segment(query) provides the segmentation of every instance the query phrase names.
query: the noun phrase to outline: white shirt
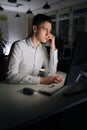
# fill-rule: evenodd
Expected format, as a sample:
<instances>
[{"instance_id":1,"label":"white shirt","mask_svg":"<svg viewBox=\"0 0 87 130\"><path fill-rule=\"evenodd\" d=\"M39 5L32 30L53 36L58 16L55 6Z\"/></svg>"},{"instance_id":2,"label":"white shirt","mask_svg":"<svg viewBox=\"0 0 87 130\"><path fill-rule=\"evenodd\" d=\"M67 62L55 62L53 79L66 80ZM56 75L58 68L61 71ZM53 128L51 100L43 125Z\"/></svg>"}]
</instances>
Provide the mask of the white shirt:
<instances>
[{"instance_id":1,"label":"white shirt","mask_svg":"<svg viewBox=\"0 0 87 130\"><path fill-rule=\"evenodd\" d=\"M50 73L55 73L56 71L58 59L57 58L57 50L54 51L50 50L50 59L48 54L46 48L43 44L39 43L41 44L36 48L34 47L32 42L30 38L27 39L24 39L19 41L12 45L11 51L10 52L8 65L8 69L7 73L6 78L9 83L20 84L39 84L40 82L40 78L42 78L38 76L39 72L39 71L42 67L42 66L46 68Z\"/></svg>"}]
</instances>

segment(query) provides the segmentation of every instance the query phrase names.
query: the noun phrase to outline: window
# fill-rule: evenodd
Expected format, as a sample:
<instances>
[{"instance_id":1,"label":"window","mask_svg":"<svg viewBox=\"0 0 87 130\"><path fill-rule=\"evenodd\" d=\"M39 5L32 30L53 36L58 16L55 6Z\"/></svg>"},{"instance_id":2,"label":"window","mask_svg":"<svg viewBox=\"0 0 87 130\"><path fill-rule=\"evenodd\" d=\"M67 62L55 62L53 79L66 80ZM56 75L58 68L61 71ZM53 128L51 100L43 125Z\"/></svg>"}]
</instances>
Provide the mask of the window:
<instances>
[{"instance_id":1,"label":"window","mask_svg":"<svg viewBox=\"0 0 87 130\"><path fill-rule=\"evenodd\" d=\"M73 36L75 40L75 36L76 36L78 31L85 32L87 31L87 8L82 8L84 9L79 9L74 11L73 14L74 17L73 22Z\"/></svg>"}]
</instances>

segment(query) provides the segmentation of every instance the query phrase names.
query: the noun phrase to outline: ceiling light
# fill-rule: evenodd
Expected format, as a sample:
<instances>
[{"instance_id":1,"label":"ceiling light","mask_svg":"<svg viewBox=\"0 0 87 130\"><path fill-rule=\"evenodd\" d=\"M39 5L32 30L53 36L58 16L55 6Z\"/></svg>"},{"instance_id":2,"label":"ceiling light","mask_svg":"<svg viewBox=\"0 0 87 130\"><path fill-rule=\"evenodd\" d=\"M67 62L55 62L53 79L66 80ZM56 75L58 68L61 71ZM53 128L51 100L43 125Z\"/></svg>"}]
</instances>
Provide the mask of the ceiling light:
<instances>
[{"instance_id":1,"label":"ceiling light","mask_svg":"<svg viewBox=\"0 0 87 130\"><path fill-rule=\"evenodd\" d=\"M0 4L0 11L3 11L4 10L3 7L2 8Z\"/></svg>"},{"instance_id":2,"label":"ceiling light","mask_svg":"<svg viewBox=\"0 0 87 130\"><path fill-rule=\"evenodd\" d=\"M31 14L33 12L29 9L26 13L27 14Z\"/></svg>"},{"instance_id":3,"label":"ceiling light","mask_svg":"<svg viewBox=\"0 0 87 130\"><path fill-rule=\"evenodd\" d=\"M48 3L47 1L46 3L43 7L43 9L50 9L51 7Z\"/></svg>"}]
</instances>

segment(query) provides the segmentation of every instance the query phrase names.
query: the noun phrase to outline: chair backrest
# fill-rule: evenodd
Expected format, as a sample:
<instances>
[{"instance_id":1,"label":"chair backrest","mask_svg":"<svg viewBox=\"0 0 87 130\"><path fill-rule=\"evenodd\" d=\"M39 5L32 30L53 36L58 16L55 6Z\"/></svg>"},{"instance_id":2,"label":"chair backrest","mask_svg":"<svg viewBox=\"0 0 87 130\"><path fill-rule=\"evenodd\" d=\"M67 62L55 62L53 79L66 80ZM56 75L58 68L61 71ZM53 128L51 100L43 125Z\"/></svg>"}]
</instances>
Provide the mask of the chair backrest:
<instances>
[{"instance_id":1,"label":"chair backrest","mask_svg":"<svg viewBox=\"0 0 87 130\"><path fill-rule=\"evenodd\" d=\"M5 75L7 70L7 66L8 56L2 55L0 57L0 81L5 80Z\"/></svg>"}]
</instances>

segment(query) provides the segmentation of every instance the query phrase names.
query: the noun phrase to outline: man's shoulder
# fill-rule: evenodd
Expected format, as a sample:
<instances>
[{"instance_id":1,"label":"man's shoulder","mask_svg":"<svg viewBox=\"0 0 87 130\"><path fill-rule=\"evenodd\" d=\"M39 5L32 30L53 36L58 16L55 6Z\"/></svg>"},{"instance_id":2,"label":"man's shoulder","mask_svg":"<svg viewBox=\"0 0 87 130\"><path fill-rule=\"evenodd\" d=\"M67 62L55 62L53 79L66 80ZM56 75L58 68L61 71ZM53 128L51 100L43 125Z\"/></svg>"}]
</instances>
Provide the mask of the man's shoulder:
<instances>
[{"instance_id":1,"label":"man's shoulder","mask_svg":"<svg viewBox=\"0 0 87 130\"><path fill-rule=\"evenodd\" d=\"M23 40L18 40L14 42L13 43L11 47L11 51L12 50L19 48L17 49L23 49L25 45L26 41L25 39L21 39Z\"/></svg>"},{"instance_id":2,"label":"man's shoulder","mask_svg":"<svg viewBox=\"0 0 87 130\"><path fill-rule=\"evenodd\" d=\"M22 46L25 42L26 44L26 39L20 39L22 40L18 40L14 42L13 41L13 45L18 46Z\"/></svg>"}]
</instances>

